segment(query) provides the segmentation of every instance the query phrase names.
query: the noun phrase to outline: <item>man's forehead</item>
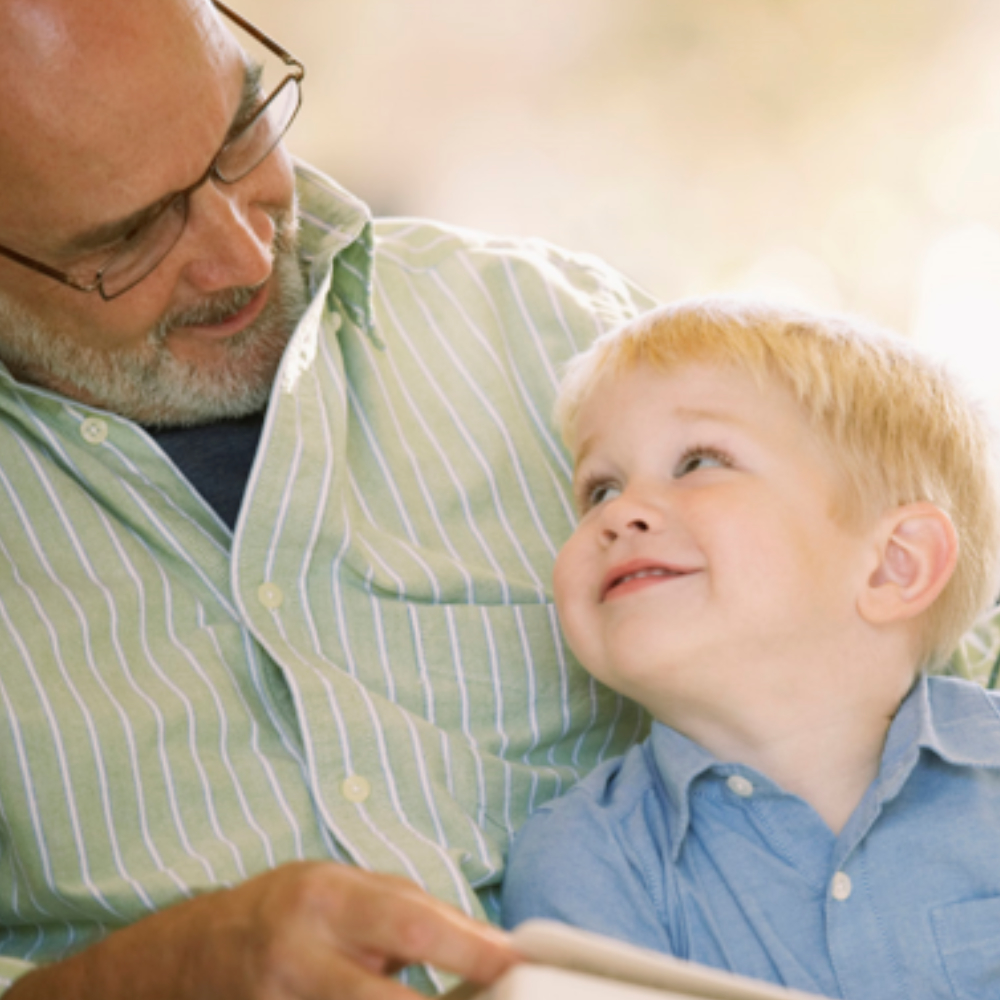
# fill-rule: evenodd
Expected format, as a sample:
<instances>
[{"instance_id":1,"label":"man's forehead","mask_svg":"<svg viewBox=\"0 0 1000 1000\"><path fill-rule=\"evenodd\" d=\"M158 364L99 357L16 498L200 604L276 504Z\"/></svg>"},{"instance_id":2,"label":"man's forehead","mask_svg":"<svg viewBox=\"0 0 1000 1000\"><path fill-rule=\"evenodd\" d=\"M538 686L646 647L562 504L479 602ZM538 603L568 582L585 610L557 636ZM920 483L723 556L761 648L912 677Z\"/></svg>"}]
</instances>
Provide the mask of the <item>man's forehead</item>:
<instances>
[{"instance_id":1,"label":"man's forehead","mask_svg":"<svg viewBox=\"0 0 1000 1000\"><path fill-rule=\"evenodd\" d=\"M45 223L73 233L85 224L137 209L182 183L189 170L184 156L210 158L227 130L243 81L242 55L235 41L204 0L4 0L0 5L0 35L14 42L0 47L0 88L6 97L0 105L0 243L15 239Z\"/></svg>"},{"instance_id":2,"label":"man's forehead","mask_svg":"<svg viewBox=\"0 0 1000 1000\"><path fill-rule=\"evenodd\" d=\"M35 88L71 75L81 75L85 82L100 80L105 70L109 79L116 77L120 65L134 70L144 59L173 58L190 48L192 37L200 36L208 46L218 19L208 0L4 0L0 7L0 31L6 43L0 51L0 80L15 90L20 82Z\"/></svg>"},{"instance_id":3,"label":"man's forehead","mask_svg":"<svg viewBox=\"0 0 1000 1000\"><path fill-rule=\"evenodd\" d=\"M177 193L179 189L171 189L155 200L125 214L102 220L93 225L74 231L60 242L60 249L70 258L100 249L125 238L161 212ZM259 64L251 63L246 66L241 98L232 117L230 132L247 118L260 99L260 84L262 70Z\"/></svg>"}]
</instances>

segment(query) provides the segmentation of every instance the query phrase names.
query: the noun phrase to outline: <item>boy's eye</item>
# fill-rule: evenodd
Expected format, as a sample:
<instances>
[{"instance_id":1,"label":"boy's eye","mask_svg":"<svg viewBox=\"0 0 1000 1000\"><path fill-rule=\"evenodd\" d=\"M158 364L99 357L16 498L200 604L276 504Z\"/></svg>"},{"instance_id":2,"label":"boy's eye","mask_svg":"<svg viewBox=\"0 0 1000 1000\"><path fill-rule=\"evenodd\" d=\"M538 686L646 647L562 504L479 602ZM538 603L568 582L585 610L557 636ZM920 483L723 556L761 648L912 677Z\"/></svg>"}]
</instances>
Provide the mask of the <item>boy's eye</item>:
<instances>
[{"instance_id":1,"label":"boy's eye","mask_svg":"<svg viewBox=\"0 0 1000 1000\"><path fill-rule=\"evenodd\" d=\"M597 480L583 483L579 491L579 505L581 513L585 513L594 507L620 496L622 491L620 484L607 480Z\"/></svg>"},{"instance_id":2,"label":"boy's eye","mask_svg":"<svg viewBox=\"0 0 1000 1000\"><path fill-rule=\"evenodd\" d=\"M697 447L686 451L676 466L674 474L675 478L679 478L703 468L725 468L730 467L732 463L728 456L716 449L701 447Z\"/></svg>"},{"instance_id":3,"label":"boy's eye","mask_svg":"<svg viewBox=\"0 0 1000 1000\"><path fill-rule=\"evenodd\" d=\"M591 505L599 504L615 498L621 495L621 488L617 484L609 483L597 484L590 492L589 497Z\"/></svg>"}]
</instances>

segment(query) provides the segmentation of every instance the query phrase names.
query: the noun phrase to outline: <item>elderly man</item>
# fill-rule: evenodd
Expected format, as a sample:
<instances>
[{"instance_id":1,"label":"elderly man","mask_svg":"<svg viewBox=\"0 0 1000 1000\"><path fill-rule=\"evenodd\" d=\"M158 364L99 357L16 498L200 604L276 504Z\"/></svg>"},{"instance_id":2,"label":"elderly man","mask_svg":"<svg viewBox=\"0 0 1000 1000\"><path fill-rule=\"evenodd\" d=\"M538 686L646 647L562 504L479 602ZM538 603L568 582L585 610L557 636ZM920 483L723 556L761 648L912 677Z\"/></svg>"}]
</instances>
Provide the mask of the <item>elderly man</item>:
<instances>
[{"instance_id":1,"label":"elderly man","mask_svg":"<svg viewBox=\"0 0 1000 1000\"><path fill-rule=\"evenodd\" d=\"M401 998L413 992L387 975L408 964L411 986L440 986L430 965L488 982L513 959L504 939L476 917L493 917L508 839L530 810L642 734L643 716L582 674L561 645L547 584L553 555L572 525L567 462L547 419L559 364L595 335L649 307L649 299L593 259L411 221L372 223L363 205L314 171L292 162L280 143L300 103L301 63L232 11L204 0L3 0L0 9L0 798L0 975L12 998Z\"/></svg>"}]
</instances>

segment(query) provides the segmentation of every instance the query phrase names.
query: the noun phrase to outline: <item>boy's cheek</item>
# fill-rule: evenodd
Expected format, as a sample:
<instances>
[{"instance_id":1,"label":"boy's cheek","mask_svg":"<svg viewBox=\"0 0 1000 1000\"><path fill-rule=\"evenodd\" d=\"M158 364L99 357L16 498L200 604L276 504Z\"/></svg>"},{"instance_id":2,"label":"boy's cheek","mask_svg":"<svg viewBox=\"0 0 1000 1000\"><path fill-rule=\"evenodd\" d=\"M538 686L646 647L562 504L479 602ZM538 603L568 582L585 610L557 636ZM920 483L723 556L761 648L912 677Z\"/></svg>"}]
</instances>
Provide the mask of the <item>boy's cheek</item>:
<instances>
[{"instance_id":1,"label":"boy's cheek","mask_svg":"<svg viewBox=\"0 0 1000 1000\"><path fill-rule=\"evenodd\" d=\"M562 547L556 557L553 572L553 591L557 609L561 611L563 605L570 599L572 592L573 565L576 561L574 557L576 546L577 536L573 535Z\"/></svg>"},{"instance_id":2,"label":"boy's cheek","mask_svg":"<svg viewBox=\"0 0 1000 1000\"><path fill-rule=\"evenodd\" d=\"M587 583L585 567L582 560L578 558L572 538L563 548L557 557L553 574L553 589L556 608L563 631L569 644L575 651L580 640L581 625L585 623L587 610L584 606Z\"/></svg>"},{"instance_id":3,"label":"boy's cheek","mask_svg":"<svg viewBox=\"0 0 1000 1000\"><path fill-rule=\"evenodd\" d=\"M601 645L593 623L586 615L586 611L577 604L560 608L557 603L560 626L567 645L575 657L592 674L600 658L599 652Z\"/></svg>"},{"instance_id":4,"label":"boy's cheek","mask_svg":"<svg viewBox=\"0 0 1000 1000\"><path fill-rule=\"evenodd\" d=\"M605 571L600 555L587 533L578 529L563 546L557 556L553 571L553 591L557 607L565 605L593 604L598 602L602 576Z\"/></svg>"}]
</instances>

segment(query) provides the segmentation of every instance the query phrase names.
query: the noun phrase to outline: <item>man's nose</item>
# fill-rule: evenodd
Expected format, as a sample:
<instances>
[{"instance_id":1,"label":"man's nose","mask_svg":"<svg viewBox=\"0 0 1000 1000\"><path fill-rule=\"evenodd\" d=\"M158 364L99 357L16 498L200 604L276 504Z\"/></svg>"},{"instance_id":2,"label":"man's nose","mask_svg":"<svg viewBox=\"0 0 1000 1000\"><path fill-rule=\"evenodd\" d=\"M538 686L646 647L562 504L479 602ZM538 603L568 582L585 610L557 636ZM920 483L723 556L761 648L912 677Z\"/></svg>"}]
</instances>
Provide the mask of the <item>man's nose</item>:
<instances>
[{"instance_id":1,"label":"man's nose","mask_svg":"<svg viewBox=\"0 0 1000 1000\"><path fill-rule=\"evenodd\" d=\"M241 182L231 186L210 180L192 194L187 229L182 239L189 257L184 266L183 276L199 293L207 294L237 287L253 287L266 281L272 271L275 222L265 209L241 196Z\"/></svg>"}]
</instances>

